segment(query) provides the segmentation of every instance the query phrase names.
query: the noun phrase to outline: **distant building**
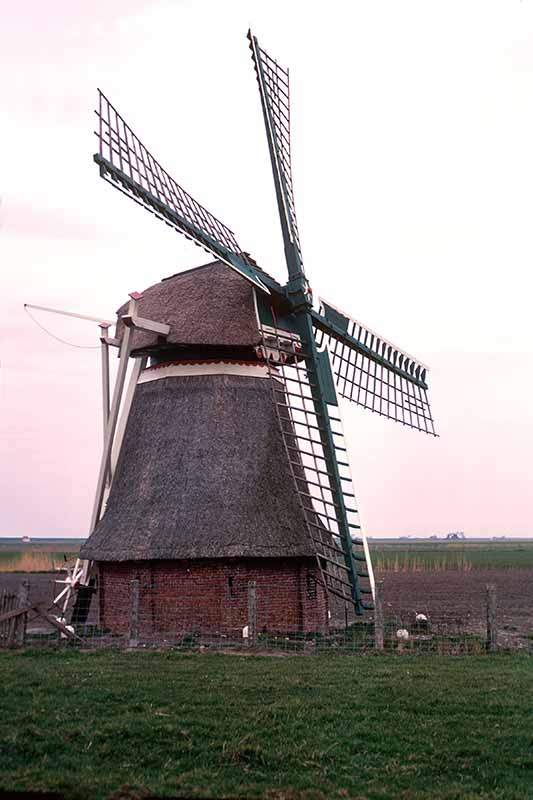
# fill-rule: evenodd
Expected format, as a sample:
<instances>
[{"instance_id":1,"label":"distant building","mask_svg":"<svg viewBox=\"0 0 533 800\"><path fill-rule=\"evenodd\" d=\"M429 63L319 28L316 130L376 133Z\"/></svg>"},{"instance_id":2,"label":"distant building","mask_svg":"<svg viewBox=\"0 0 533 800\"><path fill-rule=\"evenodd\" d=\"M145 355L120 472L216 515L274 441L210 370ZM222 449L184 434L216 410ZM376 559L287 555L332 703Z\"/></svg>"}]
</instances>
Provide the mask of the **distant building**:
<instances>
[{"instance_id":1,"label":"distant building","mask_svg":"<svg viewBox=\"0 0 533 800\"><path fill-rule=\"evenodd\" d=\"M31 542L31 538L28 536L23 536L21 540L23 544L24 543L29 543Z\"/></svg>"},{"instance_id":2,"label":"distant building","mask_svg":"<svg viewBox=\"0 0 533 800\"><path fill-rule=\"evenodd\" d=\"M449 540L463 540L467 537L465 537L465 533L461 531L457 531L459 532L451 532L446 535L446 539Z\"/></svg>"}]
</instances>

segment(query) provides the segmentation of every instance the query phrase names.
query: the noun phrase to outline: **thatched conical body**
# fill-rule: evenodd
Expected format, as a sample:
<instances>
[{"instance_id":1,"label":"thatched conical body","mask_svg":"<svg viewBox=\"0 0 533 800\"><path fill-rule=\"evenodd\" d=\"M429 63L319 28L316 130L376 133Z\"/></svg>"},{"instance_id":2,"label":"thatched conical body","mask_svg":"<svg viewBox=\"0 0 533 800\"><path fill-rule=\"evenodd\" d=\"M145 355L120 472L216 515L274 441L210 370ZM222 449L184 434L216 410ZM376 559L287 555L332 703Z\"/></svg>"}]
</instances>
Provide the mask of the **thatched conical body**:
<instances>
[{"instance_id":1,"label":"thatched conical body","mask_svg":"<svg viewBox=\"0 0 533 800\"><path fill-rule=\"evenodd\" d=\"M156 378L137 386L116 475L105 514L82 551L85 557L100 561L237 557L275 557L312 555L303 518L288 467L267 377L218 373L201 375L203 364L198 364L199 374ZM155 373L165 371L165 366L150 370Z\"/></svg>"}]
</instances>

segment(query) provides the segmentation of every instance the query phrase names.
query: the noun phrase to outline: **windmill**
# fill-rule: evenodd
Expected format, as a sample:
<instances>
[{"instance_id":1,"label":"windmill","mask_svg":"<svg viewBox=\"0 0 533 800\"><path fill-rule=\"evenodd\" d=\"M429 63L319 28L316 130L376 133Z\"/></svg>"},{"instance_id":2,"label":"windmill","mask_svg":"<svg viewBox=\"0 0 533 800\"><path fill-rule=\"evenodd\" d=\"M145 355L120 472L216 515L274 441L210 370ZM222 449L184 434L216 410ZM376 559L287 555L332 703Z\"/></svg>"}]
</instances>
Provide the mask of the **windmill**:
<instances>
[{"instance_id":1,"label":"windmill","mask_svg":"<svg viewBox=\"0 0 533 800\"><path fill-rule=\"evenodd\" d=\"M304 267L295 209L291 169L289 73L265 52L249 31L248 37L259 88L283 239L288 279L284 286L268 274L239 245L232 231L198 203L162 168L103 93L99 90L96 163L103 179L215 257L214 263L173 276L131 298L119 311L115 337L105 341L119 347L120 363L110 411L89 537L80 557L98 563L108 597L146 563L186 563L256 557L313 559L321 589L331 610L340 606L359 615L372 607L374 583L367 541L361 528L342 428L340 397L418 431L436 435L427 396L427 367L323 299L316 308ZM224 458L249 434L245 452L235 454L231 475L224 475ZM209 452L203 462L209 476L194 473L200 450ZM219 413L220 421L205 442L205 429ZM128 391L122 396L129 362L134 361ZM242 538L255 529L263 531L253 544ZM215 518L208 517L217 501L224 509ZM229 498L216 494L222 481ZM255 506L242 497L253 493ZM239 480L246 489L238 493ZM246 392L246 403L237 393Z\"/></svg>"}]
</instances>

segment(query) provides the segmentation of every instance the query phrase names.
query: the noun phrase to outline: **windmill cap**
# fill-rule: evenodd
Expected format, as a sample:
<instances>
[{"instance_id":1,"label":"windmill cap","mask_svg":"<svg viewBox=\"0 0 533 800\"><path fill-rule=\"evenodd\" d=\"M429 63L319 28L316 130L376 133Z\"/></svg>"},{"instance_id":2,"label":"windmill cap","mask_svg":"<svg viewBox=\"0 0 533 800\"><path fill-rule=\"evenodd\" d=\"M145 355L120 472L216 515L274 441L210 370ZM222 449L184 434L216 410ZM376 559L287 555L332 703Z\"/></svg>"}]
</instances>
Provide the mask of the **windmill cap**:
<instances>
[{"instance_id":1,"label":"windmill cap","mask_svg":"<svg viewBox=\"0 0 533 800\"><path fill-rule=\"evenodd\" d=\"M215 261L171 276L149 287L141 293L133 293L129 296L138 300L137 313L140 317L169 325L170 331L164 342L157 334L145 331L134 330L132 341L132 352L151 352L173 345L182 346L236 348L254 348L259 344L260 338L252 285L220 261ZM127 302L118 310L117 337L121 341L124 327L121 317L129 312Z\"/></svg>"}]
</instances>

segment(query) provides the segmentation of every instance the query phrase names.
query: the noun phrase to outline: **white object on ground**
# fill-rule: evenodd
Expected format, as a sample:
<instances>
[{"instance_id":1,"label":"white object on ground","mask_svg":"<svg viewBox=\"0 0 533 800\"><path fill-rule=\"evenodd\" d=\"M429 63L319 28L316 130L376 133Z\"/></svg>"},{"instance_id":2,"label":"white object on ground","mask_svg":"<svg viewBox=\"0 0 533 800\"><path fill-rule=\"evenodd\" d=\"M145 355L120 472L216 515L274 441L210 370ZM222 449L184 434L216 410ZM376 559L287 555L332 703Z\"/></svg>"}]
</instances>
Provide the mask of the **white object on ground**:
<instances>
[{"instance_id":1,"label":"white object on ground","mask_svg":"<svg viewBox=\"0 0 533 800\"><path fill-rule=\"evenodd\" d=\"M75 628L71 625L66 624L66 619L62 616L56 616L57 621L63 625L64 625L67 630L72 633L75 633ZM67 634L60 632L60 638L65 639L63 638L67 638Z\"/></svg>"}]
</instances>

